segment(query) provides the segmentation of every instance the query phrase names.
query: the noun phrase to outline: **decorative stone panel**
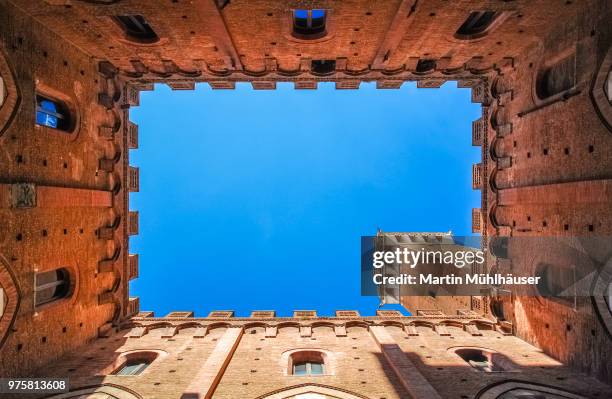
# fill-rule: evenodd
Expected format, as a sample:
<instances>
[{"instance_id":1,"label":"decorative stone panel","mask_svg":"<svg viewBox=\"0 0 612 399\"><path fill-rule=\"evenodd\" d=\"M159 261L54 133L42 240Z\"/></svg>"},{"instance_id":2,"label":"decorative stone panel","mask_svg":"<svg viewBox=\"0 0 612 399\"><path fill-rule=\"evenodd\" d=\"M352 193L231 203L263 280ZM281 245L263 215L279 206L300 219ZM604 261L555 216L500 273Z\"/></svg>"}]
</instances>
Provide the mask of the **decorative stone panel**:
<instances>
[{"instance_id":1,"label":"decorative stone panel","mask_svg":"<svg viewBox=\"0 0 612 399\"><path fill-rule=\"evenodd\" d=\"M210 81L208 82L212 89L216 90L221 89L235 89L235 82L231 81Z\"/></svg>"},{"instance_id":2,"label":"decorative stone panel","mask_svg":"<svg viewBox=\"0 0 612 399\"><path fill-rule=\"evenodd\" d=\"M360 315L358 311L350 310L339 310L334 313L336 313L336 317L341 318L348 318L359 317Z\"/></svg>"},{"instance_id":3,"label":"decorative stone panel","mask_svg":"<svg viewBox=\"0 0 612 399\"><path fill-rule=\"evenodd\" d=\"M193 318L194 316L194 312L192 311L174 311L169 313L164 317L169 318Z\"/></svg>"},{"instance_id":4,"label":"decorative stone panel","mask_svg":"<svg viewBox=\"0 0 612 399\"><path fill-rule=\"evenodd\" d=\"M317 311L311 310L295 310L293 314L293 317L296 318L315 318L317 317L316 312Z\"/></svg>"},{"instance_id":5,"label":"decorative stone panel","mask_svg":"<svg viewBox=\"0 0 612 399\"><path fill-rule=\"evenodd\" d=\"M129 191L132 192L139 192L139 168L130 166L128 170L129 175L128 178Z\"/></svg>"},{"instance_id":6,"label":"decorative stone panel","mask_svg":"<svg viewBox=\"0 0 612 399\"><path fill-rule=\"evenodd\" d=\"M208 318L232 318L234 315L234 311L213 311L209 313Z\"/></svg>"},{"instance_id":7,"label":"decorative stone panel","mask_svg":"<svg viewBox=\"0 0 612 399\"><path fill-rule=\"evenodd\" d=\"M140 305L139 302L139 297L131 297L129 298L128 307L128 316L132 316L133 315L138 314Z\"/></svg>"},{"instance_id":8,"label":"decorative stone panel","mask_svg":"<svg viewBox=\"0 0 612 399\"><path fill-rule=\"evenodd\" d=\"M138 277L139 275L139 258L138 254L130 254L128 258L128 280L132 280Z\"/></svg>"},{"instance_id":9,"label":"decorative stone panel","mask_svg":"<svg viewBox=\"0 0 612 399\"><path fill-rule=\"evenodd\" d=\"M275 311L252 311L251 316L253 318L274 318L276 315Z\"/></svg>"},{"instance_id":10,"label":"decorative stone panel","mask_svg":"<svg viewBox=\"0 0 612 399\"><path fill-rule=\"evenodd\" d=\"M297 89L317 89L317 81L309 81L311 80L306 81L302 80L303 81L296 81L294 84L294 88Z\"/></svg>"},{"instance_id":11,"label":"decorative stone panel","mask_svg":"<svg viewBox=\"0 0 612 399\"><path fill-rule=\"evenodd\" d=\"M377 310L376 312L377 316L382 317L402 317L402 313L400 311L394 310Z\"/></svg>"},{"instance_id":12,"label":"decorative stone panel","mask_svg":"<svg viewBox=\"0 0 612 399\"><path fill-rule=\"evenodd\" d=\"M482 146L483 144L484 130L484 126L483 124L484 122L482 118L480 118L472 122L472 145L475 146Z\"/></svg>"},{"instance_id":13,"label":"decorative stone panel","mask_svg":"<svg viewBox=\"0 0 612 399\"><path fill-rule=\"evenodd\" d=\"M337 89L358 89L360 85L361 81L357 80L342 80L344 81L340 81L336 82L335 87Z\"/></svg>"},{"instance_id":14,"label":"decorative stone panel","mask_svg":"<svg viewBox=\"0 0 612 399\"><path fill-rule=\"evenodd\" d=\"M482 163L477 163L479 164L473 164L472 169L472 187L474 190L481 189L482 187Z\"/></svg>"},{"instance_id":15,"label":"decorative stone panel","mask_svg":"<svg viewBox=\"0 0 612 399\"><path fill-rule=\"evenodd\" d=\"M276 82L274 81L252 81L252 86L254 90L272 90L276 89Z\"/></svg>"},{"instance_id":16,"label":"decorative stone panel","mask_svg":"<svg viewBox=\"0 0 612 399\"><path fill-rule=\"evenodd\" d=\"M417 316L443 316L444 314L445 313L440 310L436 309L431 309L433 310L417 310Z\"/></svg>"},{"instance_id":17,"label":"decorative stone panel","mask_svg":"<svg viewBox=\"0 0 612 399\"><path fill-rule=\"evenodd\" d=\"M380 80L376 82L376 88L379 89L397 89L401 88L401 87L404 82L405 81L399 80Z\"/></svg>"},{"instance_id":18,"label":"decorative stone panel","mask_svg":"<svg viewBox=\"0 0 612 399\"><path fill-rule=\"evenodd\" d=\"M12 206L15 208L22 209L32 208L36 207L36 188L35 184L31 183L17 183L11 185Z\"/></svg>"},{"instance_id":19,"label":"decorative stone panel","mask_svg":"<svg viewBox=\"0 0 612 399\"><path fill-rule=\"evenodd\" d=\"M139 215L138 211L129 211L129 215L128 232L129 235L137 235L139 232Z\"/></svg>"},{"instance_id":20,"label":"decorative stone panel","mask_svg":"<svg viewBox=\"0 0 612 399\"><path fill-rule=\"evenodd\" d=\"M127 130L128 128L128 146L130 149L134 149L138 148L138 125L130 121L128 121Z\"/></svg>"},{"instance_id":21,"label":"decorative stone panel","mask_svg":"<svg viewBox=\"0 0 612 399\"><path fill-rule=\"evenodd\" d=\"M472 233L482 233L482 218L481 209L479 208L473 208L472 211Z\"/></svg>"},{"instance_id":22,"label":"decorative stone panel","mask_svg":"<svg viewBox=\"0 0 612 399\"><path fill-rule=\"evenodd\" d=\"M195 81L183 80L179 80L181 81L166 81L166 84L173 90L194 90L195 88Z\"/></svg>"},{"instance_id":23,"label":"decorative stone panel","mask_svg":"<svg viewBox=\"0 0 612 399\"><path fill-rule=\"evenodd\" d=\"M131 106L139 106L139 89L132 85L128 85L126 88L127 94L127 104Z\"/></svg>"},{"instance_id":24,"label":"decorative stone panel","mask_svg":"<svg viewBox=\"0 0 612 399\"><path fill-rule=\"evenodd\" d=\"M472 87L471 100L471 102L476 103L483 103L485 100L485 89L483 85L484 84L479 84Z\"/></svg>"},{"instance_id":25,"label":"decorative stone panel","mask_svg":"<svg viewBox=\"0 0 612 399\"><path fill-rule=\"evenodd\" d=\"M443 79L424 79L422 80L418 80L417 83L417 88L439 88L447 81Z\"/></svg>"}]
</instances>

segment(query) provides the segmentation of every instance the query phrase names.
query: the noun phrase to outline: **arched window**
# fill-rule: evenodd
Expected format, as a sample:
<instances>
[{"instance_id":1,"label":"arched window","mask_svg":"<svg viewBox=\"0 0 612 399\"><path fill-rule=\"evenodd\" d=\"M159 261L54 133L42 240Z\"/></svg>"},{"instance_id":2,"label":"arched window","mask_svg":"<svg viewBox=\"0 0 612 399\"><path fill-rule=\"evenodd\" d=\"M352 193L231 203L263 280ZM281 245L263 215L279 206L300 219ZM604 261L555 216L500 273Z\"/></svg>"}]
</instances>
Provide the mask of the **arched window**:
<instances>
[{"instance_id":1,"label":"arched window","mask_svg":"<svg viewBox=\"0 0 612 399\"><path fill-rule=\"evenodd\" d=\"M436 67L436 61L434 60L426 59L422 59L418 61L416 68L416 72L419 73L423 73L431 71L435 69Z\"/></svg>"},{"instance_id":2,"label":"arched window","mask_svg":"<svg viewBox=\"0 0 612 399\"><path fill-rule=\"evenodd\" d=\"M2 107L7 96L7 93L3 78L1 76L0 79L0 107Z\"/></svg>"},{"instance_id":3,"label":"arched window","mask_svg":"<svg viewBox=\"0 0 612 399\"><path fill-rule=\"evenodd\" d=\"M5 293L3 288L0 285L0 319L2 318L6 305L7 301L7 297Z\"/></svg>"},{"instance_id":4,"label":"arched window","mask_svg":"<svg viewBox=\"0 0 612 399\"><path fill-rule=\"evenodd\" d=\"M608 100L609 103L612 104L612 70L608 72L608 73L606 81L604 85L604 91Z\"/></svg>"},{"instance_id":5,"label":"arched window","mask_svg":"<svg viewBox=\"0 0 612 399\"><path fill-rule=\"evenodd\" d=\"M536 81L536 93L539 99L545 99L564 92L571 89L575 84L575 56L573 55L561 60L552 65L545 68L539 72Z\"/></svg>"},{"instance_id":6,"label":"arched window","mask_svg":"<svg viewBox=\"0 0 612 399\"><path fill-rule=\"evenodd\" d=\"M138 375L142 373L150 364L152 360L148 358L142 358L137 357L129 359L118 368L113 374L118 375Z\"/></svg>"},{"instance_id":7,"label":"arched window","mask_svg":"<svg viewBox=\"0 0 612 399\"><path fill-rule=\"evenodd\" d=\"M120 16L115 16L114 19L124 32L128 40L141 43L154 43L160 40L158 36L146 20L142 15L122 15Z\"/></svg>"},{"instance_id":8,"label":"arched window","mask_svg":"<svg viewBox=\"0 0 612 399\"><path fill-rule=\"evenodd\" d=\"M497 18L501 15L499 12L491 11L473 11L455 33L455 37L462 39L474 39L485 35Z\"/></svg>"},{"instance_id":9,"label":"arched window","mask_svg":"<svg viewBox=\"0 0 612 399\"><path fill-rule=\"evenodd\" d=\"M69 107L63 102L45 95L37 93L36 96L36 124L47 127L66 132L71 132L74 127L74 122Z\"/></svg>"},{"instance_id":10,"label":"arched window","mask_svg":"<svg viewBox=\"0 0 612 399\"><path fill-rule=\"evenodd\" d=\"M325 356L322 352L314 351L300 351L292 354L289 359L290 363L289 366L290 374L299 376L316 375L325 375Z\"/></svg>"},{"instance_id":11,"label":"arched window","mask_svg":"<svg viewBox=\"0 0 612 399\"><path fill-rule=\"evenodd\" d=\"M293 11L293 34L296 38L303 39L318 39L326 35L326 24L327 14L326 10L318 9L309 10L301 9L297 9Z\"/></svg>"},{"instance_id":12,"label":"arched window","mask_svg":"<svg viewBox=\"0 0 612 399\"><path fill-rule=\"evenodd\" d=\"M455 353L473 368L482 372L495 372L506 371L508 367L507 360L501 355L490 351L477 348L461 348L455 350Z\"/></svg>"},{"instance_id":13,"label":"arched window","mask_svg":"<svg viewBox=\"0 0 612 399\"><path fill-rule=\"evenodd\" d=\"M40 273L36 273L35 278L35 306L39 306L67 297L70 293L70 276L68 272L65 268L57 269Z\"/></svg>"},{"instance_id":14,"label":"arched window","mask_svg":"<svg viewBox=\"0 0 612 399\"><path fill-rule=\"evenodd\" d=\"M575 295L574 286L576 279L574 268L561 267L548 264L539 264L536 269L536 275L539 279L536 287L539 295L564 304L573 304Z\"/></svg>"}]
</instances>

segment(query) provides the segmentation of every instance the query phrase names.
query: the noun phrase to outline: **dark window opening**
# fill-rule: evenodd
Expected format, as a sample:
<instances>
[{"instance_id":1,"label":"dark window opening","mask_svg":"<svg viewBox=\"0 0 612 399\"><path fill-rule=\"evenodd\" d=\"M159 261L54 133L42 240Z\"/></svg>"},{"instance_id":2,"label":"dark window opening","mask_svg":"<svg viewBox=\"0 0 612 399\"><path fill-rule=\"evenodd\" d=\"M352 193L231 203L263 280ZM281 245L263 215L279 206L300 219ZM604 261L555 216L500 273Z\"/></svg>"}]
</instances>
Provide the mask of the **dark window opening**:
<instances>
[{"instance_id":1,"label":"dark window opening","mask_svg":"<svg viewBox=\"0 0 612 399\"><path fill-rule=\"evenodd\" d=\"M542 71L538 75L536 83L536 94L541 99L545 99L568 90L574 86L575 76L575 58L573 55L562 60Z\"/></svg>"},{"instance_id":2,"label":"dark window opening","mask_svg":"<svg viewBox=\"0 0 612 399\"><path fill-rule=\"evenodd\" d=\"M424 60L419 60L416 67L416 72L418 73L422 73L434 70L436 67L436 62L435 60L431 60L423 59Z\"/></svg>"},{"instance_id":3,"label":"dark window opening","mask_svg":"<svg viewBox=\"0 0 612 399\"><path fill-rule=\"evenodd\" d=\"M123 30L129 40L142 43L153 43L159 40L158 36L146 20L142 15L124 15L122 16L115 16L114 19Z\"/></svg>"},{"instance_id":4,"label":"dark window opening","mask_svg":"<svg viewBox=\"0 0 612 399\"><path fill-rule=\"evenodd\" d=\"M454 352L463 359L467 363L474 368L480 371L485 372L496 372L503 371L506 369L497 364L497 361L494 361L493 357L495 354L498 358L502 356L501 355L478 349L474 348L465 348L461 349L458 349Z\"/></svg>"},{"instance_id":5,"label":"dark window opening","mask_svg":"<svg viewBox=\"0 0 612 399\"><path fill-rule=\"evenodd\" d=\"M326 20L327 14L326 10L316 9L310 10L298 9L293 11L293 35L300 39L317 39L325 36L326 32Z\"/></svg>"},{"instance_id":6,"label":"dark window opening","mask_svg":"<svg viewBox=\"0 0 612 399\"><path fill-rule=\"evenodd\" d=\"M67 270L63 268L54 270L35 274L35 306L39 306L48 303L67 297L70 291L70 276Z\"/></svg>"},{"instance_id":7,"label":"dark window opening","mask_svg":"<svg viewBox=\"0 0 612 399\"><path fill-rule=\"evenodd\" d=\"M484 35L491 26L495 20L499 17L500 13L493 11L473 11L456 32L455 37L463 39L473 39Z\"/></svg>"},{"instance_id":8,"label":"dark window opening","mask_svg":"<svg viewBox=\"0 0 612 399\"><path fill-rule=\"evenodd\" d=\"M142 373L149 365L151 361L147 359L142 359L137 358L133 359L130 359L123 364L120 368L115 371L114 375L138 375Z\"/></svg>"},{"instance_id":9,"label":"dark window opening","mask_svg":"<svg viewBox=\"0 0 612 399\"><path fill-rule=\"evenodd\" d=\"M57 100L38 94L36 96L36 124L66 132L69 132L73 130L73 122L69 108L64 102Z\"/></svg>"},{"instance_id":10,"label":"dark window opening","mask_svg":"<svg viewBox=\"0 0 612 399\"><path fill-rule=\"evenodd\" d=\"M335 72L336 66L336 60L313 60L311 64L311 72L318 74L327 74Z\"/></svg>"}]
</instances>

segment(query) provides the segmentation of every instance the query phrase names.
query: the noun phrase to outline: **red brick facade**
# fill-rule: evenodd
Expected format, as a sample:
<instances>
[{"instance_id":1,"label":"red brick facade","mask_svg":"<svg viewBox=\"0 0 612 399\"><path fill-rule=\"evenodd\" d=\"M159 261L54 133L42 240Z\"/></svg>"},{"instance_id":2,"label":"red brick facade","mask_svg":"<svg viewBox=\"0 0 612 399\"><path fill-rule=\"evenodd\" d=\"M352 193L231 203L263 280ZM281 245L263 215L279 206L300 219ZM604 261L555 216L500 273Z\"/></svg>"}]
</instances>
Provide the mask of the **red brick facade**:
<instances>
[{"instance_id":1,"label":"red brick facade","mask_svg":"<svg viewBox=\"0 0 612 399\"><path fill-rule=\"evenodd\" d=\"M201 0L192 1L98 0L0 0L0 217L0 284L8 300L0 318L0 376L73 375L73 387L121 398L176 398L194 395L219 398L287 398L310 393L334 398L497 398L506 391L521 388L574 397L611 397L610 388L595 380L612 381L612 318L604 298L581 298L571 307L538 298L458 298L442 305L403 302L412 312L440 307L449 315L406 318L342 318L189 320L134 318L139 302L128 294L128 281L138 275L138 258L129 255L128 235L138 233L138 213L129 213L128 194L139 189L139 169L129 166L129 149L138 146L138 127L128 120L129 107L138 105L138 91L153 89L153 83L165 83L175 90L192 89L198 81L219 89L232 89L237 82L250 82L255 89L275 89L277 82L293 82L296 89L316 89L318 82L335 82L337 89L357 89L362 81L375 81L379 89L397 89L406 81L416 81L418 88L436 88L448 81L472 88L472 100L482 104L482 117L474 123L473 139L483 152L472 186L482 192L482 207L474 212L474 229L486 236L607 236L611 235L612 108L607 90L612 59L612 3L604 0L347 1ZM299 379L284 374L288 352L302 348L321 350L335 365L334 374ZM35 275L62 268L70 275L69 294L59 301L35 306ZM453 352L454 347L482 347L504 356L513 368L502 373L478 373ZM35 124L37 94L61 101L70 113L70 133ZM311 41L293 34L292 9L326 9L326 34ZM109 375L124 352L143 349L162 351L144 374L135 378ZM142 15L156 34L154 43L135 42L116 22L120 15ZM461 28L477 10L497 13L488 28L467 35ZM533 259L526 255L511 266L494 259L490 266L528 269ZM605 272L597 284L608 284L612 272ZM493 314L492 304L505 315ZM562 79L544 79L561 73Z\"/></svg>"}]
</instances>

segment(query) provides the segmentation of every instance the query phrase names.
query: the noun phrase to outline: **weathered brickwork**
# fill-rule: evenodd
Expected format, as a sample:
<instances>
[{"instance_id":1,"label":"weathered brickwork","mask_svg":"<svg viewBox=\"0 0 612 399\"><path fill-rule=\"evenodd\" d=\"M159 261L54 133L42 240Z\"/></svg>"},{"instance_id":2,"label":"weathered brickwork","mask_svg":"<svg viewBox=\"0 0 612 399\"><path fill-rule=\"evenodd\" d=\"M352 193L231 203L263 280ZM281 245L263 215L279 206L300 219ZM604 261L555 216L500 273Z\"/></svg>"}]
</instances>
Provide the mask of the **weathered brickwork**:
<instances>
[{"instance_id":1,"label":"weathered brickwork","mask_svg":"<svg viewBox=\"0 0 612 399\"><path fill-rule=\"evenodd\" d=\"M209 0L186 1L108 0L0 0L0 284L6 299L0 318L0 376L71 375L74 389L85 387L119 398L187 398L196 396L222 398L285 398L313 392L335 398L495 398L510 389L523 388L572 397L611 397L610 389L594 379L612 382L612 316L605 298L578 298L570 305L535 297L491 298L401 299L414 318L279 318L272 317L188 319L191 315L161 319L139 317L139 299L129 297L128 282L139 274L138 257L130 256L127 237L138 232L137 213L129 214L129 192L139 191L140 169L129 166L129 149L138 148L138 127L129 122L129 107L138 105L139 90L153 90L153 83L166 83L175 90L193 89L196 82L206 82L215 89L233 89L237 82L251 82L255 89L275 89L277 82L293 82L296 89L316 89L318 82L335 82L337 89L358 89L361 81L376 81L379 89L399 88L404 81L416 81L419 88L437 88L448 80L472 89L472 101L482 103L482 117L474 123L473 142L483 150L477 178L483 199L473 228L486 236L603 236L611 234L612 108L605 86L612 61L612 4L606 0L472 1L357 0L353 1ZM290 354L297 349L319 350L333 365L334 373L320 376L288 376ZM35 124L37 93L64 103L70 116L70 133ZM311 40L292 35L292 9L326 9L326 34ZM71 278L62 299L36 306L36 276L62 267ZM478 372L450 349L458 346L485 348L506 366L504 372ZM154 43L135 43L113 19L121 15L142 15L156 34ZM122 353L147 349L156 358L139 377L110 375L122 364ZM489 266L527 270L550 257L551 248L517 248L519 255L512 264L490 257ZM472 35L458 32L472 11L496 11L498 16L486 31ZM561 63L563 78L542 84L548 70ZM596 284L609 284L612 270L605 270Z\"/></svg>"}]
</instances>

